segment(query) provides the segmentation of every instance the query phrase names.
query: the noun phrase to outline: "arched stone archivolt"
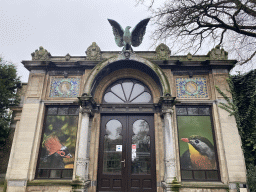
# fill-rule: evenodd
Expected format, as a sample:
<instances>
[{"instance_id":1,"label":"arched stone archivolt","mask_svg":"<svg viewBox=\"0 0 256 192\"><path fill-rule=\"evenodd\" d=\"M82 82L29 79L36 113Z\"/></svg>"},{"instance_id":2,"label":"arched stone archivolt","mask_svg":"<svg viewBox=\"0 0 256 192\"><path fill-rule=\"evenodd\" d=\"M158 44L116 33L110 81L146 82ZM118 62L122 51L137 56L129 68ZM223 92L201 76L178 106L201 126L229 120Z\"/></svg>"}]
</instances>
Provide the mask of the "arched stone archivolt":
<instances>
[{"instance_id":1,"label":"arched stone archivolt","mask_svg":"<svg viewBox=\"0 0 256 192\"><path fill-rule=\"evenodd\" d=\"M138 62L142 65L149 67L158 78L160 82L163 94L163 95L167 94L171 94L169 83L161 68L157 65L153 63L148 60L138 56L136 54L132 54L130 57L129 61L133 61ZM86 81L83 92L84 93L88 95L91 95L91 89L96 77L103 69L109 65L110 65L115 62L122 61L124 60L125 62L125 57L121 54L110 58L107 60L100 63L93 68L91 72ZM131 70L130 67L129 70Z\"/></svg>"},{"instance_id":2,"label":"arched stone archivolt","mask_svg":"<svg viewBox=\"0 0 256 192\"><path fill-rule=\"evenodd\" d=\"M153 79L147 74L136 69L126 68L125 69L121 69L113 72L107 76L102 79L97 87L95 92L94 95L94 100L98 103L100 104L102 102L102 98L104 93L108 86L114 82L119 79L131 78L136 79L140 81L146 85L150 90L152 92L153 98L153 102L156 103L158 102L161 95L160 94L159 86L157 86L157 85Z\"/></svg>"}]
</instances>

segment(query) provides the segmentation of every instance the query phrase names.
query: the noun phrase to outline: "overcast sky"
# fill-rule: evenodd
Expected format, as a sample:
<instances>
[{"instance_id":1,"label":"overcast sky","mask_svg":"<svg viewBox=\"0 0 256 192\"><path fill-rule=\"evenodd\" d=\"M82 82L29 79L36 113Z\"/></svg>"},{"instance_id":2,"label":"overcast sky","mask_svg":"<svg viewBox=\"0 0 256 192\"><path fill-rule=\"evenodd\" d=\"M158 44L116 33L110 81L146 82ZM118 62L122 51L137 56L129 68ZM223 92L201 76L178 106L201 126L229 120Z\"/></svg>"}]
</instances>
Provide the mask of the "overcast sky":
<instances>
[{"instance_id":1,"label":"overcast sky","mask_svg":"<svg viewBox=\"0 0 256 192\"><path fill-rule=\"evenodd\" d=\"M96 42L103 52L113 50L117 51L122 50L115 43L111 27L106 18L115 20L120 23L122 27L131 26L132 28L141 20L151 16L146 6L140 4L136 6L136 0L39 0L0 0L0 55L6 60L14 63L18 69L18 74L21 78L22 82L27 82L29 72L25 69L21 63L22 60L32 60L31 53L42 46L50 52L52 56L64 56L68 53L72 56L78 56L85 55L86 49L90 46L92 42ZM150 21L143 42L140 46L133 49L143 51L154 50L156 47L152 47L153 41L149 37L155 28ZM250 65L242 68L244 71L254 68ZM205 55L211 48L202 51ZM242 70L237 68L234 71ZM155 4L156 8L159 5Z\"/></svg>"}]
</instances>

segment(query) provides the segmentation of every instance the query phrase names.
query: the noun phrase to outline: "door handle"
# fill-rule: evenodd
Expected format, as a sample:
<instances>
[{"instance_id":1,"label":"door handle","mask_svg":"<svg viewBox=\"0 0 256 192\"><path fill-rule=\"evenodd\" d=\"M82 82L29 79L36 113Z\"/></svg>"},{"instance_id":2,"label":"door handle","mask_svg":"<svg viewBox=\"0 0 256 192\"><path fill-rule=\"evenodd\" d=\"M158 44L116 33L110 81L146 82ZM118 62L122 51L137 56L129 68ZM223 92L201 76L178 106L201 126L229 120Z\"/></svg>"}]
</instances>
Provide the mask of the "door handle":
<instances>
[{"instance_id":1,"label":"door handle","mask_svg":"<svg viewBox=\"0 0 256 192\"><path fill-rule=\"evenodd\" d=\"M121 160L121 163L124 163L124 168L125 166L125 158L122 162Z\"/></svg>"}]
</instances>

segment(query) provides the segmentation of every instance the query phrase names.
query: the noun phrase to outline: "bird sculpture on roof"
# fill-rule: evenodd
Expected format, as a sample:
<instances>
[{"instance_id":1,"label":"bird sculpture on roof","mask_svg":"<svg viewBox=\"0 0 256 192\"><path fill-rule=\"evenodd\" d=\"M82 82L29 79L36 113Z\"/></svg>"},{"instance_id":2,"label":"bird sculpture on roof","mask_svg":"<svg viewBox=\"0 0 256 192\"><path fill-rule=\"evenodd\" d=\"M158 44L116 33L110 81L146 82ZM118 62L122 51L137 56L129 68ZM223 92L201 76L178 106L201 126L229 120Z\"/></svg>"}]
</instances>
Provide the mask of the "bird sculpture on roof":
<instances>
[{"instance_id":1,"label":"bird sculpture on roof","mask_svg":"<svg viewBox=\"0 0 256 192\"><path fill-rule=\"evenodd\" d=\"M132 47L130 46L137 47L142 43L143 37L145 35L146 27L150 19L151 18L148 18L141 21L136 25L132 31L131 33L130 30L131 26L127 26L124 31L123 29L119 23L113 20L109 19L108 20L112 27L114 36L115 36L115 41L118 47L123 47L123 52L128 50L129 51L133 51Z\"/></svg>"},{"instance_id":2,"label":"bird sculpture on roof","mask_svg":"<svg viewBox=\"0 0 256 192\"><path fill-rule=\"evenodd\" d=\"M214 147L210 141L206 138L201 136L195 135L193 135L188 138L181 138L181 140L187 143L189 148L181 157L181 168L184 169L216 169L216 163Z\"/></svg>"}]
</instances>

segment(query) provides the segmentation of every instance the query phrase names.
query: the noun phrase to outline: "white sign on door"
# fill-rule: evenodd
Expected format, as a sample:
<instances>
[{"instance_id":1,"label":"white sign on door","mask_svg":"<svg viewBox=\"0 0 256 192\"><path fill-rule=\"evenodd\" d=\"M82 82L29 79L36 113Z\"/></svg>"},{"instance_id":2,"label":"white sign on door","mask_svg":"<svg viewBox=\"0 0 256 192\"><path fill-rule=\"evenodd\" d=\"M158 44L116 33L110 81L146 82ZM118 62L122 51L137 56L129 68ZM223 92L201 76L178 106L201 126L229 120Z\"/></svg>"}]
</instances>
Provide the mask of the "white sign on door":
<instances>
[{"instance_id":1,"label":"white sign on door","mask_svg":"<svg viewBox=\"0 0 256 192\"><path fill-rule=\"evenodd\" d=\"M116 145L116 151L122 151L122 145Z\"/></svg>"}]
</instances>

